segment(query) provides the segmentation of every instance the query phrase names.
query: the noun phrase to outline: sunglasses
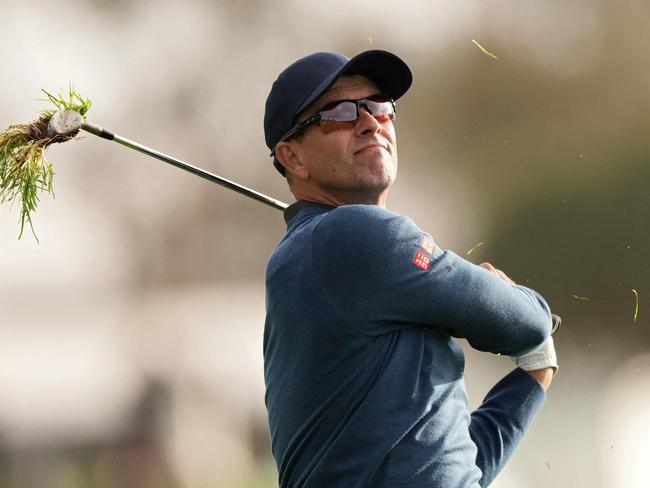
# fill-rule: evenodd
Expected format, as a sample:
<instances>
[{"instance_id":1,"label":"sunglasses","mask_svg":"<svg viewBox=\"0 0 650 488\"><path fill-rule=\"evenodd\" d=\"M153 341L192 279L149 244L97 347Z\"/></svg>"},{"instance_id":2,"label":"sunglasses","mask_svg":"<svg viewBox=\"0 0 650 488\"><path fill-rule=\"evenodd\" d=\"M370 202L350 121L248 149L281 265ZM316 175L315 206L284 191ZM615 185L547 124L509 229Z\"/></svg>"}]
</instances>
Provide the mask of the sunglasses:
<instances>
[{"instance_id":1,"label":"sunglasses","mask_svg":"<svg viewBox=\"0 0 650 488\"><path fill-rule=\"evenodd\" d=\"M361 99L350 99L333 101L327 104L313 115L289 130L277 143L284 142L295 136L307 127L316 124L323 126L331 122L356 122L360 113L361 107L365 108L370 115L381 121L390 120L394 120L396 113L396 109L394 100L388 96L383 94L377 94ZM275 156L275 148L271 154L271 156Z\"/></svg>"}]
</instances>

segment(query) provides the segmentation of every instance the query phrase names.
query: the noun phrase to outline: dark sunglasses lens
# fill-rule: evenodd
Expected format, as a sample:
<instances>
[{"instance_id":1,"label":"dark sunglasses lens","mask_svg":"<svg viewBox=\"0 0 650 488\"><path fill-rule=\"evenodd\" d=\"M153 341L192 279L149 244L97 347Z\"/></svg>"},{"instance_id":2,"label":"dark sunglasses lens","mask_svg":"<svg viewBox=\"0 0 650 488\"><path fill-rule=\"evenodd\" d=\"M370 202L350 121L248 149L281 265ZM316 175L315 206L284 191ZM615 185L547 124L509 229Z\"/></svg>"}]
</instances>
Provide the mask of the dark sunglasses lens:
<instances>
[{"instance_id":1,"label":"dark sunglasses lens","mask_svg":"<svg viewBox=\"0 0 650 488\"><path fill-rule=\"evenodd\" d=\"M366 104L364 104L368 109L371 114L376 117L382 117L387 116L391 117L394 115L393 104L389 101L374 101L368 100Z\"/></svg>"},{"instance_id":2,"label":"dark sunglasses lens","mask_svg":"<svg viewBox=\"0 0 650 488\"><path fill-rule=\"evenodd\" d=\"M391 99L387 96L378 94L356 102L347 100L343 101L333 102L325 107L319 112L321 124L331 122L354 122L358 119L357 103L376 118L385 119L394 119L394 106Z\"/></svg>"},{"instance_id":3,"label":"dark sunglasses lens","mask_svg":"<svg viewBox=\"0 0 650 488\"><path fill-rule=\"evenodd\" d=\"M347 122L356 121L357 116L355 103L350 101L342 101L332 107L328 107L320 112L320 118L321 122L330 122L334 121Z\"/></svg>"}]
</instances>

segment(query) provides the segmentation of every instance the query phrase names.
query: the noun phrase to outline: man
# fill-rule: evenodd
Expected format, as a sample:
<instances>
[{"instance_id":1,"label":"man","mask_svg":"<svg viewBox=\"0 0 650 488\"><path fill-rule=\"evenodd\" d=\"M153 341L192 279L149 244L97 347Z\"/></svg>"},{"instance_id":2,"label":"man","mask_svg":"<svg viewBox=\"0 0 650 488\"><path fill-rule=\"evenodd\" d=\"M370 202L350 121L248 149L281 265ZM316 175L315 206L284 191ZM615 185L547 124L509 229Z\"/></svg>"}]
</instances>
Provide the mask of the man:
<instances>
[{"instance_id":1,"label":"man","mask_svg":"<svg viewBox=\"0 0 650 488\"><path fill-rule=\"evenodd\" d=\"M551 337L551 315L545 300L535 292L517 284L487 262L478 267L437 246L431 236L406 217L385 210L387 193L398 171L393 102L409 90L412 72L399 57L384 51L367 51L351 59L335 53L317 53L296 61L279 75L268 96L264 122L266 141L278 170L285 176L297 201L284 212L289 229L269 260L267 271L267 316L264 339L266 397L272 445L281 487L486 487L499 472L541 406L557 365ZM512 356L519 366L489 391L481 407L469 414L463 378L464 356L454 337L464 338L477 350Z\"/></svg>"}]
</instances>

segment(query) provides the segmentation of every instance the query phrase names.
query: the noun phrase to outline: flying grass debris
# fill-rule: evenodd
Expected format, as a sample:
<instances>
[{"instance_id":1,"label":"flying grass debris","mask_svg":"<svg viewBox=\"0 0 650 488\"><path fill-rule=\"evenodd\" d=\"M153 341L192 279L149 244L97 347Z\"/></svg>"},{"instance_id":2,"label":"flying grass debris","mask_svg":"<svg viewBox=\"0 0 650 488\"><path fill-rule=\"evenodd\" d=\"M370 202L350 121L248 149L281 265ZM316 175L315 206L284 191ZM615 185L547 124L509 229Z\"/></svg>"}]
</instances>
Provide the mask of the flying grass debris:
<instances>
[{"instance_id":1,"label":"flying grass debris","mask_svg":"<svg viewBox=\"0 0 650 488\"><path fill-rule=\"evenodd\" d=\"M585 301L589 301L589 298L587 297L580 296L573 294L572 296L576 299Z\"/></svg>"},{"instance_id":2,"label":"flying grass debris","mask_svg":"<svg viewBox=\"0 0 650 488\"><path fill-rule=\"evenodd\" d=\"M21 209L19 239L23 234L25 224L28 223L38 243L31 216L36 209L39 201L38 192L46 192L54 196L52 183L54 175L53 165L46 159L45 152L50 144L65 142L75 137L79 130L66 134L53 133L48 129L51 118L59 110L70 110L76 112L84 119L92 103L89 99L85 99L70 85L67 95L59 94L55 96L44 90L48 100L55 108L42 110L37 119L28 124L11 125L0 134L0 203L20 201Z\"/></svg>"},{"instance_id":3,"label":"flying grass debris","mask_svg":"<svg viewBox=\"0 0 650 488\"><path fill-rule=\"evenodd\" d=\"M639 301L638 292L634 289L632 289L633 294L634 292L635 298L635 308L633 320L635 322L637 321L639 305Z\"/></svg>"},{"instance_id":4,"label":"flying grass debris","mask_svg":"<svg viewBox=\"0 0 650 488\"><path fill-rule=\"evenodd\" d=\"M473 251L484 244L482 241L481 241L470 249L466 254L466 255L470 255Z\"/></svg>"},{"instance_id":5,"label":"flying grass debris","mask_svg":"<svg viewBox=\"0 0 650 488\"><path fill-rule=\"evenodd\" d=\"M499 58L485 48L478 42L476 40L472 39L472 42L484 53L495 60Z\"/></svg>"},{"instance_id":6,"label":"flying grass debris","mask_svg":"<svg viewBox=\"0 0 650 488\"><path fill-rule=\"evenodd\" d=\"M0 202L22 199L21 226L20 238L24 229L25 221L29 223L35 236L30 214L35 210L38 200L38 190L52 192L52 179L54 171L45 158L45 150L51 143L64 142L73 138L82 130L106 140L112 141L186 171L279 210L286 210L288 204L228 179L212 173L117 134L100 126L91 124L86 121L86 116L91 104L90 100L82 98L71 86L67 98L62 95L55 96L45 93L58 110L43 110L39 118L30 124L10 127L1 133L0 150Z\"/></svg>"}]
</instances>

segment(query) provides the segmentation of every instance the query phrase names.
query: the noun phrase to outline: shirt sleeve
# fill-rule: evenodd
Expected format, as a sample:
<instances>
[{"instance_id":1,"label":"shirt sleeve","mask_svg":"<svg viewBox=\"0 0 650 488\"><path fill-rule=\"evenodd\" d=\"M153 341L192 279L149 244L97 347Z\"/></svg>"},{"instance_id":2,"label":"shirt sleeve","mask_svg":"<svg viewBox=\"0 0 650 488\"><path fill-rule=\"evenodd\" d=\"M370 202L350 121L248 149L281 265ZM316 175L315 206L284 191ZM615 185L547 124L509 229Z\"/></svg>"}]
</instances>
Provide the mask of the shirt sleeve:
<instances>
[{"instance_id":1,"label":"shirt sleeve","mask_svg":"<svg viewBox=\"0 0 650 488\"><path fill-rule=\"evenodd\" d=\"M437 327L445 329L453 336L465 338L474 349L510 355L522 354L542 343L550 333L552 323L548 306L539 293L522 286L508 284L492 273L461 258L452 252L439 249L430 235L419 229L412 220L377 206L363 205L349 205L330 211L315 228L312 238L312 255L315 270L325 293L333 308L347 323L353 332L374 335L390 332L397 328L420 327Z\"/></svg>"},{"instance_id":2,"label":"shirt sleeve","mask_svg":"<svg viewBox=\"0 0 650 488\"><path fill-rule=\"evenodd\" d=\"M494 479L508 460L535 416L543 405L545 398L544 390L532 376L520 368L516 368L495 385L488 393L480 407L471 414L470 435L477 448L476 464L483 473L479 484L483 487L488 486Z\"/></svg>"}]
</instances>

